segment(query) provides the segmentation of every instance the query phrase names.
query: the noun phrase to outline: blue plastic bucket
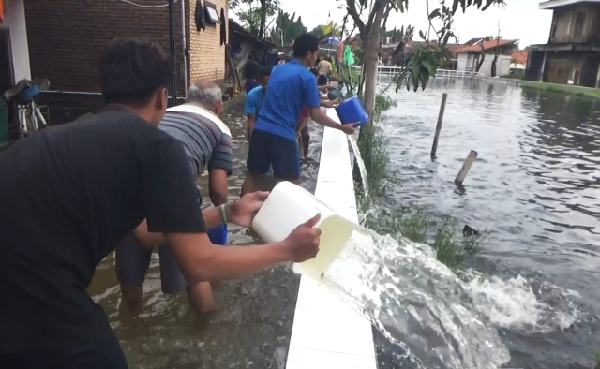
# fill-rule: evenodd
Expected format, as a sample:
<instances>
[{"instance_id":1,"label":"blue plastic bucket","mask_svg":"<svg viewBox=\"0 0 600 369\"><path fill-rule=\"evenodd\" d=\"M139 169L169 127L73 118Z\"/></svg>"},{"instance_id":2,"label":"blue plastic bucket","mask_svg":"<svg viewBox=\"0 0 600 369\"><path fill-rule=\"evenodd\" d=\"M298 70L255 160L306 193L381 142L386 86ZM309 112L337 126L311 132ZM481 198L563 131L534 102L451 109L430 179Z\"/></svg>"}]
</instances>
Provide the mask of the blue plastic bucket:
<instances>
[{"instance_id":1,"label":"blue plastic bucket","mask_svg":"<svg viewBox=\"0 0 600 369\"><path fill-rule=\"evenodd\" d=\"M228 229L226 224L223 224L219 226L208 230L208 234L209 238L213 244L227 245L228 243Z\"/></svg>"},{"instance_id":2,"label":"blue plastic bucket","mask_svg":"<svg viewBox=\"0 0 600 369\"><path fill-rule=\"evenodd\" d=\"M368 115L363 106L362 102L358 97L354 96L346 100L339 104L336 110L339 118L342 124L346 124L359 123L362 125L368 124Z\"/></svg>"}]
</instances>

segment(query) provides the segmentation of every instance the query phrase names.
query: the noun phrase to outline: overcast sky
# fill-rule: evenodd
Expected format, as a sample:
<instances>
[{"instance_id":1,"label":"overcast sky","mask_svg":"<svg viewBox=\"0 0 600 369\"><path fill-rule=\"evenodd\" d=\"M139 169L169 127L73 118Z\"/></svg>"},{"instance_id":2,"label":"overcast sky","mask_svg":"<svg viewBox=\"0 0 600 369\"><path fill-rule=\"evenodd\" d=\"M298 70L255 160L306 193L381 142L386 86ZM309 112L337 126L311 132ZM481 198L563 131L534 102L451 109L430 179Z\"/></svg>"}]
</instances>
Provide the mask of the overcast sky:
<instances>
[{"instance_id":1,"label":"overcast sky","mask_svg":"<svg viewBox=\"0 0 600 369\"><path fill-rule=\"evenodd\" d=\"M483 12L471 9L464 14L460 13L455 19L455 29L460 42L465 42L473 37L490 36L496 36L498 32L498 24L500 24L502 38L520 40L519 47L523 48L531 44L547 43L552 15L552 10L539 10L538 5L541 0L505 0L507 6L491 8ZM340 8L342 1L338 0L280 0L281 6L284 11L293 12L301 16L303 22L309 30L320 24L326 23L329 19L341 24L346 9ZM388 22L388 29L412 23L416 28L415 36L420 28L426 30L426 0L410 0L408 12L404 14L392 13ZM437 4L439 0L430 0L430 8ZM330 13L331 18L327 18Z\"/></svg>"}]
</instances>

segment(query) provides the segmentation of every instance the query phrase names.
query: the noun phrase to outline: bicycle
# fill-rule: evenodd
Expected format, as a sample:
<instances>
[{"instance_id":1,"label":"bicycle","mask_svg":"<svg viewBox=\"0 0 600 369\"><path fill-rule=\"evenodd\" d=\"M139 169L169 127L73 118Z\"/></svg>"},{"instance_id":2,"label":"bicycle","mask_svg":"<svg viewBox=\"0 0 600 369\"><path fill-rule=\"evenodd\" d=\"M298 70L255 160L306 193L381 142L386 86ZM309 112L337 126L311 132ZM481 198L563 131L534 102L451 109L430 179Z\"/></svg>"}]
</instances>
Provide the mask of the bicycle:
<instances>
[{"instance_id":1,"label":"bicycle","mask_svg":"<svg viewBox=\"0 0 600 369\"><path fill-rule=\"evenodd\" d=\"M19 134L20 138L25 137L32 133L33 133L46 126L47 122L35 100L35 99L39 94L41 89L48 89L49 83L46 79L41 83L37 83L24 80L20 82L13 88L5 93L5 96L9 99L13 99L17 109L17 119Z\"/></svg>"}]
</instances>

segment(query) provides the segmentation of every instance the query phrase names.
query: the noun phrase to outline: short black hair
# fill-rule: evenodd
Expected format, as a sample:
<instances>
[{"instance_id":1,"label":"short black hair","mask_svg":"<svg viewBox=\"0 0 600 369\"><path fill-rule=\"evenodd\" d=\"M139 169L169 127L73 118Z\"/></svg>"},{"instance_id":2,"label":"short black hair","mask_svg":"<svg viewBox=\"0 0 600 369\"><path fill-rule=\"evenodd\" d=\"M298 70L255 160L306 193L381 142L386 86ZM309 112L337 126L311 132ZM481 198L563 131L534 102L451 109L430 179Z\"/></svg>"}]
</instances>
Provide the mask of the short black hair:
<instances>
[{"instance_id":1,"label":"short black hair","mask_svg":"<svg viewBox=\"0 0 600 369\"><path fill-rule=\"evenodd\" d=\"M273 68L272 66L263 66L261 69L261 74L260 72L261 77L270 76Z\"/></svg>"},{"instance_id":2,"label":"short black hair","mask_svg":"<svg viewBox=\"0 0 600 369\"><path fill-rule=\"evenodd\" d=\"M293 56L298 58L305 57L308 52L314 52L318 50L319 46L319 39L311 34L306 33L294 39L293 50Z\"/></svg>"},{"instance_id":3,"label":"short black hair","mask_svg":"<svg viewBox=\"0 0 600 369\"><path fill-rule=\"evenodd\" d=\"M164 87L168 88L172 74L168 55L164 51L158 44L147 39L127 38L117 38L108 44L100 59L99 74L101 90L106 103L122 103L134 105L145 105L158 88Z\"/></svg>"},{"instance_id":4,"label":"short black hair","mask_svg":"<svg viewBox=\"0 0 600 369\"><path fill-rule=\"evenodd\" d=\"M255 61L251 59L249 59L246 63L244 69L244 74L243 74L245 79L257 79L260 75L260 68L259 64Z\"/></svg>"}]
</instances>

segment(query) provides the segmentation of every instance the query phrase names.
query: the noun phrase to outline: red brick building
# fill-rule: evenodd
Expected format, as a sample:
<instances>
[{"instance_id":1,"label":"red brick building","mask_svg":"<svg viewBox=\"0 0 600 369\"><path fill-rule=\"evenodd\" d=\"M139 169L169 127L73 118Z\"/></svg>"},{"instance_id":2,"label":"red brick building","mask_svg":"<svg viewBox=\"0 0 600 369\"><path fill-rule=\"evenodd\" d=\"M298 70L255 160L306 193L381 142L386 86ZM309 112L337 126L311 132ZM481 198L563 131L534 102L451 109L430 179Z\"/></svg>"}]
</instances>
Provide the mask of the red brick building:
<instances>
[{"instance_id":1,"label":"red brick building","mask_svg":"<svg viewBox=\"0 0 600 369\"><path fill-rule=\"evenodd\" d=\"M75 92L98 92L97 66L100 52L106 43L116 37L147 37L160 43L166 51L170 51L168 0L10 0L11 3L20 2L24 4L24 21L31 76L48 78L52 83L52 89ZM175 15L175 33L178 82L178 96L185 96L185 86L191 81L200 79L223 80L225 71L225 44L221 42L221 27L219 16L222 9L224 16L224 30L228 30L228 0L175 0L173 8ZM198 30L195 17L197 4L204 6L206 12L205 29ZM208 20L209 7L210 13L217 16L216 22ZM226 43L229 35L224 35Z\"/></svg>"}]
</instances>

